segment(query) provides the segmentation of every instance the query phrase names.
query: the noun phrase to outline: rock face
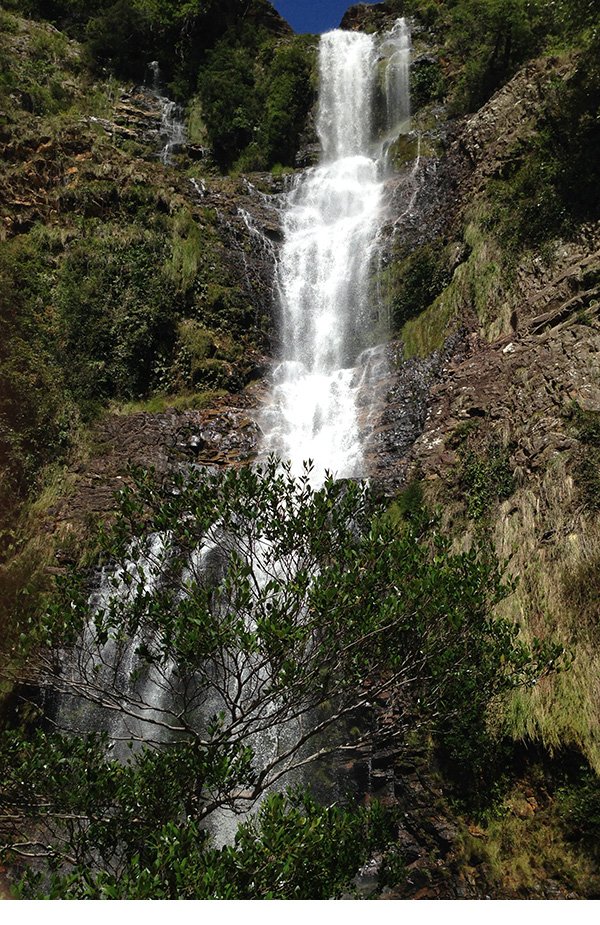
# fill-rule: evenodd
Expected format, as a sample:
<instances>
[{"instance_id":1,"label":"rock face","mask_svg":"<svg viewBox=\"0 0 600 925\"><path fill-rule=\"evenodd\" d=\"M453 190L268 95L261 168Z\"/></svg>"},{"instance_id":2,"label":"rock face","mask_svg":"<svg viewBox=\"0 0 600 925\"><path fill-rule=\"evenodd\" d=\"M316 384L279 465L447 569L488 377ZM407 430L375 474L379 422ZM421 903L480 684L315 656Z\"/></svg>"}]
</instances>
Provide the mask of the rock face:
<instances>
[{"instance_id":1,"label":"rock face","mask_svg":"<svg viewBox=\"0 0 600 925\"><path fill-rule=\"evenodd\" d=\"M95 450L90 460L80 463L72 472L72 491L47 513L54 528L58 527L64 535L74 531L81 533L87 522L109 515L114 510L116 493L127 483L129 465L151 468L160 473L172 468L192 464L215 468L247 463L256 457L259 429L252 415L262 389L258 385L240 394L215 400L203 410L148 412L143 411L126 414L107 414L93 429L92 434Z\"/></svg>"},{"instance_id":2,"label":"rock face","mask_svg":"<svg viewBox=\"0 0 600 925\"><path fill-rule=\"evenodd\" d=\"M468 290L459 297L459 314L455 315L443 350L421 360L402 361L402 343L389 348L388 374L377 393L386 395L370 446L374 473L422 471L428 477L455 463L455 455L445 447L454 428L469 418L486 418L495 423L515 449L515 464L528 468L546 465L553 448L560 448L566 425L559 421L568 402L576 401L589 410L600 410L597 376L598 325L597 314L600 274L599 229L593 226L580 229L572 241L557 244L550 262L532 253L518 263L511 284L491 290L483 309L472 300ZM388 221L382 233L382 259L384 267L427 244L448 249L450 277L469 259L471 247L461 239L464 227L488 180L503 175L524 144L534 137L544 96L552 80L565 80L574 67L571 60L544 59L527 65L476 114L458 123L450 123L441 111L438 130L443 138L442 153L424 155L389 180ZM484 274L489 270L483 262L478 272ZM432 323L443 323L443 318L432 316ZM547 453L538 459L543 444ZM419 438L414 430L425 429Z\"/></svg>"},{"instance_id":3,"label":"rock face","mask_svg":"<svg viewBox=\"0 0 600 925\"><path fill-rule=\"evenodd\" d=\"M411 449L412 462L427 478L441 475L445 469L456 462L456 454L447 449L455 429L468 420L483 419L503 434L511 447L514 466L527 476L544 471L557 454L574 446L565 417L569 403L576 402L585 410L600 411L600 321L598 311L600 251L572 261L550 284L546 284L519 307L520 331L487 344L474 337L470 339L468 356L463 359L457 357L447 369L442 382L433 389L423 433ZM531 317L538 308L549 309Z\"/></svg>"},{"instance_id":4,"label":"rock face","mask_svg":"<svg viewBox=\"0 0 600 925\"><path fill-rule=\"evenodd\" d=\"M350 6L341 20L340 28L352 31L380 31L390 27L398 16L402 15L401 4L393 1L373 4L361 3Z\"/></svg>"},{"instance_id":5,"label":"rock face","mask_svg":"<svg viewBox=\"0 0 600 925\"><path fill-rule=\"evenodd\" d=\"M460 333L448 339L443 350L437 351L427 358L404 359L402 342L394 342L381 351L381 360L365 387L362 431L368 475L390 496L406 482L411 450L423 433L436 385L446 380L451 365L468 352L468 344L464 335Z\"/></svg>"}]
</instances>

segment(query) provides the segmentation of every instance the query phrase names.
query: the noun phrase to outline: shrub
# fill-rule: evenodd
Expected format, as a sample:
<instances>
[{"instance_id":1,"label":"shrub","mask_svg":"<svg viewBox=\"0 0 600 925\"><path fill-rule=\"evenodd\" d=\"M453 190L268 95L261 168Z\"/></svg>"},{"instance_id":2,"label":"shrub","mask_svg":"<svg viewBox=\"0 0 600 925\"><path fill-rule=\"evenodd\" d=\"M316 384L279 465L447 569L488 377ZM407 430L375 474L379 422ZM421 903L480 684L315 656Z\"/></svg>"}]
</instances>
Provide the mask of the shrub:
<instances>
[{"instance_id":1,"label":"shrub","mask_svg":"<svg viewBox=\"0 0 600 925\"><path fill-rule=\"evenodd\" d=\"M264 117L261 122L260 133L261 145L265 152L267 164L293 165L298 147L299 137L305 127L307 115L315 97L312 79L314 65L310 49L299 38L293 42L276 47L272 59L262 77L260 90L264 100Z\"/></svg>"},{"instance_id":2,"label":"shrub","mask_svg":"<svg viewBox=\"0 0 600 925\"><path fill-rule=\"evenodd\" d=\"M580 498L584 509L592 513L600 512L600 412L586 411L575 403L567 410L567 417L581 442L579 450L575 453L574 464L574 475Z\"/></svg>"},{"instance_id":3,"label":"shrub","mask_svg":"<svg viewBox=\"0 0 600 925\"><path fill-rule=\"evenodd\" d=\"M275 46L263 31L250 35L248 30L236 29L227 33L209 54L200 72L199 87L205 121L216 159L224 170L235 164L237 170L267 169L275 163L292 165L308 112L314 98L312 82L313 56L309 46L300 37Z\"/></svg>"},{"instance_id":4,"label":"shrub","mask_svg":"<svg viewBox=\"0 0 600 925\"><path fill-rule=\"evenodd\" d=\"M410 73L410 85L411 107L415 111L432 102L442 99L446 91L446 84L441 67L438 61L427 58L415 62Z\"/></svg>"},{"instance_id":5,"label":"shrub","mask_svg":"<svg viewBox=\"0 0 600 925\"><path fill-rule=\"evenodd\" d=\"M2 336L0 340L0 509L3 521L30 489L41 466L67 448L69 437L69 421L73 408L65 396L63 374L53 351L53 319L48 310L53 261L46 242L30 234L0 244L0 316L2 320Z\"/></svg>"},{"instance_id":6,"label":"shrub","mask_svg":"<svg viewBox=\"0 0 600 925\"><path fill-rule=\"evenodd\" d=\"M517 626L491 616L491 609L505 593L495 559L481 549L452 554L449 539L436 535L422 540L409 528L398 533L363 484L327 480L321 489L312 489L308 471L297 480L273 458L263 469L178 472L161 479L148 472L133 473L135 487L121 493L119 514L101 538L108 590L97 609L90 608L88 573L74 568L58 580L56 593L42 622L28 627L20 674L48 690L75 697L79 709L104 703L122 714L124 735L136 719L136 747L122 764L113 759L104 736L12 731L0 741L0 804L11 812L0 814L8 855L18 859L33 831L54 877L53 893L88 897L139 889L148 897L219 896L223 881L203 877L215 855L201 830L220 808L249 806L289 770L374 740L392 746L421 724L441 732L457 751L479 731L489 704L502 693L536 680L555 664L557 650L519 642ZM273 796L255 824L241 829L232 855L225 852L221 860L243 865L225 879L241 895L278 895L277 870L295 895L323 895L322 889L337 891L360 861L359 837L364 823ZM276 729L281 749L268 746L268 734ZM179 831L188 839L182 847L173 836ZM37 881L37 895L45 890L44 877ZM263 877L252 859L267 865Z\"/></svg>"},{"instance_id":7,"label":"shrub","mask_svg":"<svg viewBox=\"0 0 600 925\"><path fill-rule=\"evenodd\" d=\"M177 303L176 289L164 269L167 253L164 240L160 235L135 229L126 234L110 226L94 230L93 225L84 239L72 245L60 267L56 290L56 299L61 336L62 358L69 387L86 413L91 413L97 403L111 397L132 398L146 394L152 385L155 361L173 344Z\"/></svg>"},{"instance_id":8,"label":"shrub","mask_svg":"<svg viewBox=\"0 0 600 925\"><path fill-rule=\"evenodd\" d=\"M515 480L508 450L492 437L482 440L479 430L475 426L468 434L465 441L458 449L459 462L456 471L458 486L465 497L467 514L472 520L480 520L488 515L493 505L509 497L515 491Z\"/></svg>"},{"instance_id":9,"label":"shrub","mask_svg":"<svg viewBox=\"0 0 600 925\"><path fill-rule=\"evenodd\" d=\"M388 273L389 284L392 289L391 306L394 330L399 330L405 322L418 315L430 305L449 283L451 277L441 243L422 245L401 263L392 265Z\"/></svg>"},{"instance_id":10,"label":"shrub","mask_svg":"<svg viewBox=\"0 0 600 925\"><path fill-rule=\"evenodd\" d=\"M594 773L588 770L584 770L579 779L562 788L558 794L558 804L564 829L571 840L581 842L597 861L600 856L600 781Z\"/></svg>"}]
</instances>

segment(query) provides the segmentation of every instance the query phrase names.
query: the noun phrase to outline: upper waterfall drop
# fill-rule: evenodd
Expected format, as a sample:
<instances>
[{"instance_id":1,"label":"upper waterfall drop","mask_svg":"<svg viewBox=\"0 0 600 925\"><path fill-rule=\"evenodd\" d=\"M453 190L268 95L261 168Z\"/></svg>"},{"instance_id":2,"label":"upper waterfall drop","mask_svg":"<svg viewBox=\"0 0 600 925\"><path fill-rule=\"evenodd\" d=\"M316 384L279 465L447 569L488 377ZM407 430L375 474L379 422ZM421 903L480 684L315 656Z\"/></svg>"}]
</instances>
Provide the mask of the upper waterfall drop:
<instances>
[{"instance_id":1,"label":"upper waterfall drop","mask_svg":"<svg viewBox=\"0 0 600 925\"><path fill-rule=\"evenodd\" d=\"M372 137L371 127L376 55L374 36L338 30L322 35L319 52L320 94L317 121L317 130L325 162L355 155L368 154Z\"/></svg>"},{"instance_id":2,"label":"upper waterfall drop","mask_svg":"<svg viewBox=\"0 0 600 925\"><path fill-rule=\"evenodd\" d=\"M384 144L378 137L390 135L389 123L382 132L374 126L374 100L381 76L379 62L384 60L384 91L388 101L388 113L409 112L407 80L400 80L399 47L409 33L403 19L384 37L338 30L322 35L319 50L320 89L317 128L322 151L321 164L305 172L289 196L283 219L284 238L277 266L277 285L281 314L282 362L275 368L271 401L263 417L264 449L290 461L294 471L300 471L305 460L314 461L313 479L320 482L326 470L341 478L365 476L357 396L366 369L360 358L366 346L371 312L371 265L381 221L384 184ZM404 99L393 99L398 91Z\"/></svg>"}]
</instances>

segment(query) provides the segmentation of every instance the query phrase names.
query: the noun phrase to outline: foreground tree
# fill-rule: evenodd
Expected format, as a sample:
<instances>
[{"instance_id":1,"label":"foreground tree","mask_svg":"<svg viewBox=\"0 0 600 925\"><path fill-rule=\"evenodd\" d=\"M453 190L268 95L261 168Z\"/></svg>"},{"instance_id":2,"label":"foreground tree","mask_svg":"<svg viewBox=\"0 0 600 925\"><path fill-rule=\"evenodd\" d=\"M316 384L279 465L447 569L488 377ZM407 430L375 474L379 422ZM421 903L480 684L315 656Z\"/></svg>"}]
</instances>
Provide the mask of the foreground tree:
<instances>
[{"instance_id":1,"label":"foreground tree","mask_svg":"<svg viewBox=\"0 0 600 925\"><path fill-rule=\"evenodd\" d=\"M206 831L218 829L225 811L246 811L284 776L333 754L402 742L407 731L423 724L452 726L453 717L481 717L492 699L515 686L533 682L552 666L557 653L537 645L532 651L518 640L516 627L492 617L492 608L505 593L496 561L481 549L452 555L447 542L432 530L426 537L409 524L399 531L363 484L327 480L321 489L312 488L308 471L298 480L273 459L262 469L245 468L220 474L192 471L161 478L145 472L135 474L133 488L122 492L118 516L101 538L101 559L92 596L90 571L74 570L59 580L55 597L30 645L18 681L46 693L45 725L34 734L6 732L0 750L0 820L9 857L46 859L55 878L34 888L58 895L123 895L123 883L138 896L223 895L223 883L214 880L215 854ZM287 866L277 883L294 883L288 894L299 897L303 852L284 853L301 818L334 833L326 810L298 813L298 801L270 796L257 828L241 828L230 862L233 895L255 895L257 878L240 875L262 842L265 819L284 833L275 854ZM325 882L334 893L361 861L353 852Z\"/></svg>"}]
</instances>

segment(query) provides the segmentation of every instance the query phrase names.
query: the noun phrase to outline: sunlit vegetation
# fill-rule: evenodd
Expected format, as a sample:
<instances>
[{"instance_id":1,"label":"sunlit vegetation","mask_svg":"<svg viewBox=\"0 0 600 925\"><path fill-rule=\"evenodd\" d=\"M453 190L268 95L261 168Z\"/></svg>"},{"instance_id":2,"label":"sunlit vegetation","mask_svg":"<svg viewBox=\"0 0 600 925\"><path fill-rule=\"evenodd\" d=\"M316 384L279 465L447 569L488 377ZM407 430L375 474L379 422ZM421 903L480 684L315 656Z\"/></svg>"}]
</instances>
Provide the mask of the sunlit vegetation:
<instances>
[{"instance_id":1,"label":"sunlit vegetation","mask_svg":"<svg viewBox=\"0 0 600 925\"><path fill-rule=\"evenodd\" d=\"M472 801L485 785L482 758L495 737L487 722L490 706L516 688L529 685L561 667L562 649L549 642L524 645L514 624L492 616L492 609L507 593L495 558L482 546L457 554L432 521L427 532L408 518L400 531L362 484L326 479L323 489L311 489L307 473L297 480L274 459L262 469L230 469L221 475L190 471L159 479L145 470L133 474L134 489L121 492L119 516L100 536L101 562L114 571L104 604L90 612L89 569L71 568L61 577L41 619L29 621L14 672L15 681L76 698L79 710L106 708L121 715L136 747L123 762L112 757L105 735L66 735L43 729L43 715L2 736L0 746L3 857L20 866L32 852L48 864L47 875L33 870L21 886L27 895L72 898L253 898L338 895L374 847L389 844L376 809L354 813L323 809L305 798L270 796L256 820L240 828L234 846L215 853L203 824L224 808L248 808L287 772L373 741L402 748L407 734L419 729L434 734L450 760L469 768ZM270 844L275 859L257 881L254 861ZM277 730L284 748L258 747L268 729ZM217 558L208 570L200 567L204 547ZM102 667L107 645L112 653L109 672ZM395 713L392 726L376 703ZM315 863L325 879L317 889ZM369 838L356 840L368 822Z\"/></svg>"},{"instance_id":2,"label":"sunlit vegetation","mask_svg":"<svg viewBox=\"0 0 600 925\"><path fill-rule=\"evenodd\" d=\"M89 567L67 571L79 588L78 608L59 586L49 598L56 543L67 561L81 557L78 537L46 533L48 513L74 489L73 465L92 453L85 431L100 415L204 411L254 376L255 352L267 349L267 326L228 267L229 254L214 209L189 205L147 147L132 138L118 145L84 121L91 115L112 119L116 94L149 80L148 63L158 61L165 91L187 107L189 138L209 153L193 166L226 184L253 170L279 179L292 170L316 97L316 38L292 35L265 0L5 0L0 15L0 130L4 147L0 191L10 193L0 248L0 665L13 677L0 685L2 722L14 728L4 734L0 754L0 798L19 822L3 839L44 837L42 865L21 880L21 896L63 898L330 898L351 894L356 871L377 851L384 856L377 890L406 881L404 862L394 843L399 821L376 805L324 807L301 791L272 794L226 849L214 848L200 823L216 791L225 806L241 788L257 787L262 768L243 743L222 737L208 750L194 735L159 752L143 747L126 762L112 761L104 737L64 737L47 729L38 706L11 713L22 667L21 634L36 643L42 662L69 646L88 618ZM477 427L458 428L447 485L413 480L388 507L365 514L356 485L329 489L279 540L294 547L315 543L320 574L314 589L296 575L281 593L310 607L321 659L312 676L302 655L303 629L285 612L276 623L263 594L264 619L250 634L233 618L218 630L202 587L195 587L197 612L174 595L136 598L137 609L116 605L95 620L99 640L116 632L116 618L161 640L162 650L137 654L162 666L168 657L190 670L201 653L213 655L232 644L267 653L284 693L300 679L319 704L355 686L418 650L420 676L396 700L399 739L419 726L414 741L440 763L443 787L466 822L457 851L467 877L481 875L481 889L528 897L548 878L582 895L597 895L600 735L598 707L600 540L600 428L598 414L570 404L563 421L575 448L557 457L536 484L519 482L507 438ZM509 330L518 269L526 258L550 263L556 242L568 242L598 217L600 60L597 4L590 0L388 0L387 11L411 15L427 52L411 75L412 109L426 118L437 108L459 121L473 114L530 61L558 61L563 76L545 82L536 115L498 168L480 187L452 232L393 255L379 280L394 332L402 336L405 358L428 356L465 322L490 341ZM132 529L172 529L181 557L191 527L181 484L166 498L142 479L141 495L124 494L120 537L98 540L105 564L124 555ZM224 484L244 510L277 509L283 488L275 481L243 483L246 473ZM445 153L444 142L417 144L416 133L391 151L396 168ZM226 591L247 604L251 576L234 560ZM519 748L539 747L539 760L519 778ZM217 478L200 498L207 509L222 489ZM352 655L335 676L340 638ZM578 767L558 773L566 747ZM8 855L20 877L26 870L18 851ZM511 563L504 580L492 548ZM46 674L48 691L59 682Z\"/></svg>"}]
</instances>

